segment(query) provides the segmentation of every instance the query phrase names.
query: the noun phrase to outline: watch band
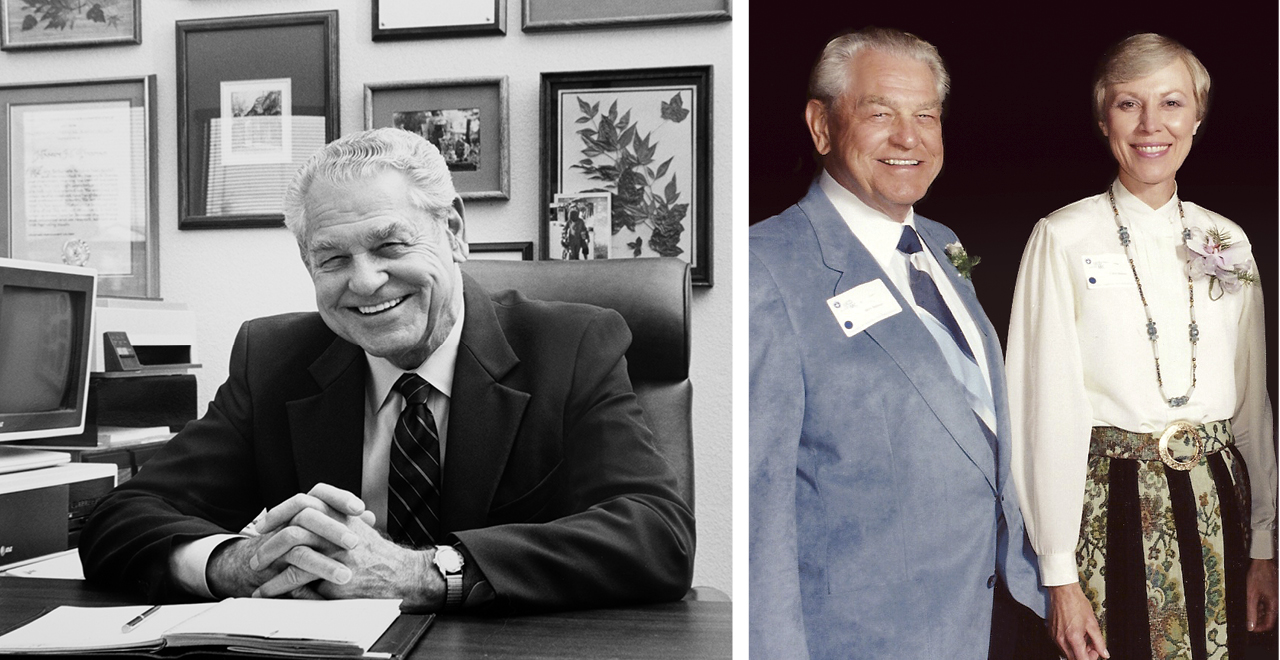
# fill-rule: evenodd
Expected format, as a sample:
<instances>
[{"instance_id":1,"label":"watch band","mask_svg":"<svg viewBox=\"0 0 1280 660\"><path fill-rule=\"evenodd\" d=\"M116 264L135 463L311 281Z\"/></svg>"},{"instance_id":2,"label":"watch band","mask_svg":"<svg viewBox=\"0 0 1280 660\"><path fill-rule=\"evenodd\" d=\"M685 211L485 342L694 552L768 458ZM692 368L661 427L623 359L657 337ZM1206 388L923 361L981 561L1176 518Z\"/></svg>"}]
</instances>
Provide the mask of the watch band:
<instances>
[{"instance_id":1,"label":"watch band","mask_svg":"<svg viewBox=\"0 0 1280 660\"><path fill-rule=\"evenodd\" d=\"M464 601L463 586L463 573L465 562L464 555L454 547L446 545L436 546L436 552L434 562L445 582L445 602L444 608L447 612L460 609Z\"/></svg>"}]
</instances>

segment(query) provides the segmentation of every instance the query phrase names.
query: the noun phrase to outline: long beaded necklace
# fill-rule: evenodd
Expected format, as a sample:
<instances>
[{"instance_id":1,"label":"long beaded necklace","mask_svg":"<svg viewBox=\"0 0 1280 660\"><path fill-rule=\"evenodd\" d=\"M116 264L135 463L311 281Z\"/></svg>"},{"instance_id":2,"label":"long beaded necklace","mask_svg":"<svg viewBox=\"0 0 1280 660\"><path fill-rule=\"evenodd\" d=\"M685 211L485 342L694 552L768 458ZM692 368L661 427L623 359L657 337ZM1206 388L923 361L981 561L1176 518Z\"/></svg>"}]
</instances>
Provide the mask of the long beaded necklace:
<instances>
[{"instance_id":1,"label":"long beaded necklace","mask_svg":"<svg viewBox=\"0 0 1280 660\"><path fill-rule=\"evenodd\" d=\"M1183 396L1169 398L1165 393L1161 374L1157 327L1146 299L1136 268L1128 229L1121 221L1112 188L1108 188L1108 197L1118 229L1120 243L1123 247L1134 277L1147 320L1147 334L1152 346L1158 386L1161 397L1170 407L1175 408L1185 405L1194 393L1196 382L1196 347L1198 342L1199 332L1195 316L1193 281L1189 273L1187 279L1190 317L1189 332L1191 363L1191 386ZM1185 224L1185 217L1180 199L1177 199L1177 206L1183 230L1182 234L1184 241L1190 239L1190 231Z\"/></svg>"}]
</instances>

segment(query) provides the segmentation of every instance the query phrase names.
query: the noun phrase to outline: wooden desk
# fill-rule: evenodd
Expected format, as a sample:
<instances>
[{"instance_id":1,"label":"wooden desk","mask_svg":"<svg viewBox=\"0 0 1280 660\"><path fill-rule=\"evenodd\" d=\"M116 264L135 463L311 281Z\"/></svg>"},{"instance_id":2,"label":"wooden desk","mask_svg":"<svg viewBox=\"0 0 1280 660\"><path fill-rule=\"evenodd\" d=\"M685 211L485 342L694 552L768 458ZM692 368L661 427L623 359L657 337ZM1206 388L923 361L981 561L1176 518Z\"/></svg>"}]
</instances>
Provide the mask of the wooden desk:
<instances>
[{"instance_id":1,"label":"wooden desk","mask_svg":"<svg viewBox=\"0 0 1280 660\"><path fill-rule=\"evenodd\" d=\"M683 601L650 606L556 613L544 615L494 618L466 617L439 617L409 657L424 660L480 658L616 658L620 659L675 658L731 658L731 602ZM7 630L50 607L63 604L93 606L140 604L141 600L113 592L97 589L81 581L10 577L0 577L0 631Z\"/></svg>"}]
</instances>

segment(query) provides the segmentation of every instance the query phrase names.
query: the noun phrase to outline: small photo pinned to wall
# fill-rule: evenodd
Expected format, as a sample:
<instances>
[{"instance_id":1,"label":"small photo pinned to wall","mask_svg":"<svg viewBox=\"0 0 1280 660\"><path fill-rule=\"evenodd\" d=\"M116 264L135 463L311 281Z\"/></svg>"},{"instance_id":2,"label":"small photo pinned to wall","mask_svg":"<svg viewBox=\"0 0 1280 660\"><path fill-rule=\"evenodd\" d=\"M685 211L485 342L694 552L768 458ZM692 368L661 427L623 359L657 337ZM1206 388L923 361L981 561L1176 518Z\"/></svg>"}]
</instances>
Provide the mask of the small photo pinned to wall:
<instances>
[{"instance_id":1,"label":"small photo pinned to wall","mask_svg":"<svg viewBox=\"0 0 1280 660\"><path fill-rule=\"evenodd\" d=\"M611 226L611 196L607 191L572 194L556 194L551 209L551 215L548 236L559 237L559 260L607 259L614 255ZM552 259L556 258L557 251L553 249L549 253Z\"/></svg>"},{"instance_id":2,"label":"small photo pinned to wall","mask_svg":"<svg viewBox=\"0 0 1280 660\"><path fill-rule=\"evenodd\" d=\"M268 163L290 163L293 157L292 132L292 81L286 77L281 79L224 81L220 83L222 128L222 165L238 165Z\"/></svg>"},{"instance_id":3,"label":"small photo pinned to wall","mask_svg":"<svg viewBox=\"0 0 1280 660\"><path fill-rule=\"evenodd\" d=\"M461 108L457 109L443 109L396 111L392 113L394 127L417 133L435 145L443 155L450 171L477 171L481 165L481 108Z\"/></svg>"}]
</instances>

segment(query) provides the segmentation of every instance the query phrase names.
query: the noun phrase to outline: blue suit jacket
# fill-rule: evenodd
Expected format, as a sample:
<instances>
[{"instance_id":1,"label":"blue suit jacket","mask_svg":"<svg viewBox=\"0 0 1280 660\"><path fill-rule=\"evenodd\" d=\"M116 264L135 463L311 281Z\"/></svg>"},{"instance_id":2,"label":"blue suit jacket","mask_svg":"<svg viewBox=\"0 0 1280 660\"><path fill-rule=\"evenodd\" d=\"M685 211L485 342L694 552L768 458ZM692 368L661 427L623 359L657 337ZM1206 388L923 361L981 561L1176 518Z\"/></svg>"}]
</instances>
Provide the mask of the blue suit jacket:
<instances>
[{"instance_id":1,"label":"blue suit jacket","mask_svg":"<svg viewBox=\"0 0 1280 660\"><path fill-rule=\"evenodd\" d=\"M801 202L750 229L750 650L752 658L987 658L995 575L1003 577L1015 597L1043 616L1046 602L1009 473L1009 420L1000 344L968 281L959 276L941 249L956 236L942 225L917 216L916 228L948 275L981 333L992 381L999 431L998 458L992 451L933 337L815 183ZM871 280L882 279L902 310L848 338L828 307L827 299Z\"/></svg>"}]
</instances>

